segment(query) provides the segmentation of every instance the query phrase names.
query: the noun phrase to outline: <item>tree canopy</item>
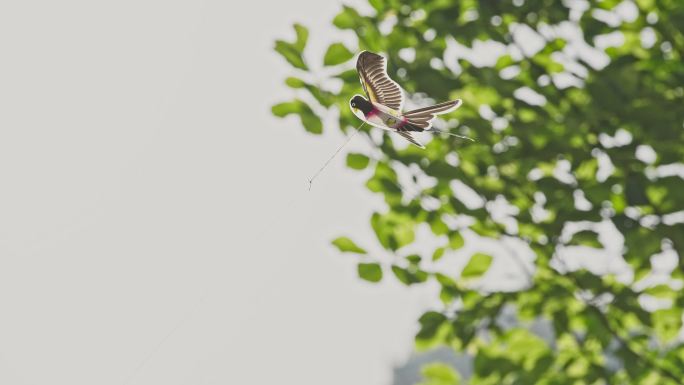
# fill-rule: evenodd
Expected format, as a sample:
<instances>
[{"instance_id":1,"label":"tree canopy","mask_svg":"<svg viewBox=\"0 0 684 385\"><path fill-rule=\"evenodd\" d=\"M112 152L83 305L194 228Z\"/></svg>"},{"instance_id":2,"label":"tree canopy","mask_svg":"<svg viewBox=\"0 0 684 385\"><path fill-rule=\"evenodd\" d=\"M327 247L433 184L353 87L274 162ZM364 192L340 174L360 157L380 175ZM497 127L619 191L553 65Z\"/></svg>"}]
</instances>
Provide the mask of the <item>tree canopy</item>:
<instances>
[{"instance_id":1,"label":"tree canopy","mask_svg":"<svg viewBox=\"0 0 684 385\"><path fill-rule=\"evenodd\" d=\"M347 132L360 123L348 108L348 99L361 90L353 63L354 53L366 49L387 56L390 76L399 82L416 106L460 97L464 105L441 122L442 129L477 138L475 144L435 135L424 150L362 131L379 150L347 154L347 167L368 173L367 190L383 196L387 207L368 218L380 245L396 256L390 265L378 260L349 238L341 237L332 243L341 251L359 255L358 276L372 283L393 277L409 286L437 282L443 306L423 313L415 343L422 348L445 345L475 357L469 384L684 384L684 348L682 326L684 303L684 191L684 3L680 0L569 1L369 0L371 13L344 6L331 23L356 35L356 47L333 41L321 59L323 70L312 70L304 56L309 30L297 24L295 41L277 40L275 50L292 66L293 76L285 79L295 99L272 106L274 116L298 115L306 132L322 134L321 115L339 116L337 129ZM526 283L513 289L488 289L480 283L500 257L518 265ZM620 275L609 269L593 269L576 261L587 255L605 256L615 252L629 273ZM433 364L425 368L425 384L455 384L466 380L447 365ZM415 242L415 229L427 225L440 244L415 254L404 251ZM459 253L469 241L512 245L502 257L480 252ZM553 339L539 338L528 326L535 320L546 320L552 327ZM449 258L465 259L459 275L440 269L440 261ZM534 255L533 263L525 264L517 253L524 248ZM514 309L515 324L500 321L505 309ZM677 261L667 266L657 262L667 258ZM340 82L313 82L322 77Z\"/></svg>"}]
</instances>

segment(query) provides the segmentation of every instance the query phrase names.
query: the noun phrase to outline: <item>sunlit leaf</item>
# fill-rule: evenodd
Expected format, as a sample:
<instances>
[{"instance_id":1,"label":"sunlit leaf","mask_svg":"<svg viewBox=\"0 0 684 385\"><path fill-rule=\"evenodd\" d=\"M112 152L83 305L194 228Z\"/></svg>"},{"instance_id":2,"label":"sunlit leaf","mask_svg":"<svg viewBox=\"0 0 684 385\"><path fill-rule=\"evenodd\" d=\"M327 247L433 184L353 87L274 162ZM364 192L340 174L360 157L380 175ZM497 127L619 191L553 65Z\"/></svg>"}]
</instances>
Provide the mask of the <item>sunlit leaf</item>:
<instances>
[{"instance_id":1,"label":"sunlit leaf","mask_svg":"<svg viewBox=\"0 0 684 385\"><path fill-rule=\"evenodd\" d=\"M465 242L462 236L459 232L453 232L449 234L449 246L452 250L456 250L462 248Z\"/></svg>"},{"instance_id":2,"label":"sunlit leaf","mask_svg":"<svg viewBox=\"0 0 684 385\"><path fill-rule=\"evenodd\" d=\"M302 124L307 131L314 134L321 134L323 131L323 127L321 119L307 106L300 114Z\"/></svg>"},{"instance_id":3,"label":"sunlit leaf","mask_svg":"<svg viewBox=\"0 0 684 385\"><path fill-rule=\"evenodd\" d=\"M350 29L354 27L358 23L361 18L357 11L350 7L344 6L342 11L334 18L333 23L335 26L341 29Z\"/></svg>"},{"instance_id":4,"label":"sunlit leaf","mask_svg":"<svg viewBox=\"0 0 684 385\"><path fill-rule=\"evenodd\" d=\"M291 114L295 114L299 115L302 124L307 131L314 134L321 134L323 130L321 119L318 117L308 105L300 100L293 100L295 101L280 103L272 106L272 112L275 116L284 117Z\"/></svg>"},{"instance_id":5,"label":"sunlit leaf","mask_svg":"<svg viewBox=\"0 0 684 385\"><path fill-rule=\"evenodd\" d=\"M281 54L282 57L286 59L288 63L297 68L306 70L308 68L303 59L301 53L296 50L292 44L279 40L275 44L275 51Z\"/></svg>"},{"instance_id":6,"label":"sunlit leaf","mask_svg":"<svg viewBox=\"0 0 684 385\"><path fill-rule=\"evenodd\" d=\"M462 271L460 276L463 278L477 278L483 275L489 268L491 264L493 258L488 255L480 253L476 253L471 256L469 261Z\"/></svg>"},{"instance_id":7,"label":"sunlit leaf","mask_svg":"<svg viewBox=\"0 0 684 385\"><path fill-rule=\"evenodd\" d=\"M460 384L460 377L454 368L444 363L433 363L425 365L421 369L421 373L424 380L417 385L456 385Z\"/></svg>"},{"instance_id":8,"label":"sunlit leaf","mask_svg":"<svg viewBox=\"0 0 684 385\"><path fill-rule=\"evenodd\" d=\"M280 117L284 117L290 114L296 113L300 113L303 109L303 103L297 100L290 102L285 102L277 104L272 107L272 113L276 116Z\"/></svg>"},{"instance_id":9,"label":"sunlit leaf","mask_svg":"<svg viewBox=\"0 0 684 385\"><path fill-rule=\"evenodd\" d=\"M601 248L603 247L601 243L598 239L598 235L596 232L588 230L584 230L574 234L571 240L567 245L576 245L587 246L597 248Z\"/></svg>"},{"instance_id":10,"label":"sunlit leaf","mask_svg":"<svg viewBox=\"0 0 684 385\"><path fill-rule=\"evenodd\" d=\"M378 282L382 280L383 274L382 269L380 265L376 263L358 263L357 268L359 277L367 281L372 282Z\"/></svg>"},{"instance_id":11,"label":"sunlit leaf","mask_svg":"<svg viewBox=\"0 0 684 385\"><path fill-rule=\"evenodd\" d=\"M437 248L434 252L432 258L433 261L436 261L442 258L445 252L445 248L443 247L439 247L441 248Z\"/></svg>"},{"instance_id":12,"label":"sunlit leaf","mask_svg":"<svg viewBox=\"0 0 684 385\"><path fill-rule=\"evenodd\" d=\"M436 334L438 329L447 319L444 315L438 312L430 311L421 316L419 320L420 328L419 332L417 334L416 338L426 340L432 338Z\"/></svg>"},{"instance_id":13,"label":"sunlit leaf","mask_svg":"<svg viewBox=\"0 0 684 385\"><path fill-rule=\"evenodd\" d=\"M300 24L295 24L294 27L296 34L296 40L292 43L281 40L276 40L274 49L294 67L304 70L308 69L308 68L303 59L303 51L308 40L308 29Z\"/></svg>"},{"instance_id":14,"label":"sunlit leaf","mask_svg":"<svg viewBox=\"0 0 684 385\"><path fill-rule=\"evenodd\" d=\"M677 336L682 326L682 308L672 308L668 309L656 310L652 315L656 333L661 340L665 342L668 342Z\"/></svg>"},{"instance_id":15,"label":"sunlit leaf","mask_svg":"<svg viewBox=\"0 0 684 385\"><path fill-rule=\"evenodd\" d=\"M302 53L305 47L308 40L309 33L307 28L300 24L293 24L296 32L296 40L293 45L296 50L300 53Z\"/></svg>"},{"instance_id":16,"label":"sunlit leaf","mask_svg":"<svg viewBox=\"0 0 684 385\"><path fill-rule=\"evenodd\" d=\"M288 86L292 88L302 88L304 87L306 83L302 80L298 78L294 77L288 77L285 81Z\"/></svg>"},{"instance_id":17,"label":"sunlit leaf","mask_svg":"<svg viewBox=\"0 0 684 385\"><path fill-rule=\"evenodd\" d=\"M427 280L428 276L426 272L419 270L404 268L396 265L392 266L392 271L398 280L404 284L407 285L424 282Z\"/></svg>"},{"instance_id":18,"label":"sunlit leaf","mask_svg":"<svg viewBox=\"0 0 684 385\"><path fill-rule=\"evenodd\" d=\"M369 165L370 159L366 155L358 153L348 153L346 162L347 166L353 169L360 170L364 169Z\"/></svg>"},{"instance_id":19,"label":"sunlit leaf","mask_svg":"<svg viewBox=\"0 0 684 385\"><path fill-rule=\"evenodd\" d=\"M340 251L344 252L348 252L360 254L367 254L366 250L356 245L352 240L347 237L339 237L332 241L332 244L337 247Z\"/></svg>"},{"instance_id":20,"label":"sunlit leaf","mask_svg":"<svg viewBox=\"0 0 684 385\"><path fill-rule=\"evenodd\" d=\"M325 54L324 59L324 65L329 66L335 65L343 63L347 61L353 57L353 53L345 46L341 43L332 43L328 48Z\"/></svg>"},{"instance_id":21,"label":"sunlit leaf","mask_svg":"<svg viewBox=\"0 0 684 385\"><path fill-rule=\"evenodd\" d=\"M387 0L369 0L370 5L377 11L382 11Z\"/></svg>"}]
</instances>

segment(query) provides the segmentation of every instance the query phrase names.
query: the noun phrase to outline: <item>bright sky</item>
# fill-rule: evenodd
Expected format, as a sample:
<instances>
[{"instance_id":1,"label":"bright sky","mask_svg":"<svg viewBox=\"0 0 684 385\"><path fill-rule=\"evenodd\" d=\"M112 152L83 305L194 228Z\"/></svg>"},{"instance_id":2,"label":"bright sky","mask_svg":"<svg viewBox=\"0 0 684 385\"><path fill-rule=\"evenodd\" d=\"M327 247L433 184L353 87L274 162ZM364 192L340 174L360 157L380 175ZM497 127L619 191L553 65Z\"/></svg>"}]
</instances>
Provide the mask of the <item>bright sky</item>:
<instances>
[{"instance_id":1,"label":"bright sky","mask_svg":"<svg viewBox=\"0 0 684 385\"><path fill-rule=\"evenodd\" d=\"M320 56L325 43L334 38L329 22L342 5L314 0L243 2L172 0L128 0L108 2L38 0L3 4L0 16L0 45L3 51L0 75L0 178L0 384L39 385L218 384L388 384L392 365L403 362L411 350L415 321L428 298L426 291L405 289L394 283L370 285L356 279L354 257L337 254L328 241L344 233L370 245L368 216L381 202L362 188L362 176L343 168L343 156L333 162L308 193L306 180L344 139L336 131L321 139L304 134L296 119L277 120L270 116L270 105L290 95L281 82L291 71L271 50L274 37L292 37L291 23L298 21L312 27L312 58Z\"/></svg>"}]
</instances>

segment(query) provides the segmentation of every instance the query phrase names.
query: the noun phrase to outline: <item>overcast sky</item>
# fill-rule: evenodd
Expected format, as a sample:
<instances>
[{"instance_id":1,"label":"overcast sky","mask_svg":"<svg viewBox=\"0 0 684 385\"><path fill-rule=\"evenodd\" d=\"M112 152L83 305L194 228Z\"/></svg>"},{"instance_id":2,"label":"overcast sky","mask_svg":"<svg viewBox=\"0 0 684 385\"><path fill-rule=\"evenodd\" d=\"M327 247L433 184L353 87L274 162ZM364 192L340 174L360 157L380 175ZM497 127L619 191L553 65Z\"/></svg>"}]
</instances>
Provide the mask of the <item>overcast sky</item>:
<instances>
[{"instance_id":1,"label":"overcast sky","mask_svg":"<svg viewBox=\"0 0 684 385\"><path fill-rule=\"evenodd\" d=\"M341 6L337 2L310 0L243 2L181 0L59 1L4 2L0 9L0 110L0 383L41 385L144 384L388 384L392 365L403 362L411 350L415 322L428 297L424 290L410 290L393 283L372 286L356 279L354 258L337 254L328 241L343 233L370 244L368 216L381 202L362 188L362 176L343 168L343 156L334 161L308 193L306 180L344 139L336 131L321 139L304 134L296 119L277 120L270 116L270 105L289 97L281 81L291 72L271 48L275 37L292 37L291 24L298 21L312 27L312 57L320 57L323 45L335 36L328 23Z\"/></svg>"}]
</instances>

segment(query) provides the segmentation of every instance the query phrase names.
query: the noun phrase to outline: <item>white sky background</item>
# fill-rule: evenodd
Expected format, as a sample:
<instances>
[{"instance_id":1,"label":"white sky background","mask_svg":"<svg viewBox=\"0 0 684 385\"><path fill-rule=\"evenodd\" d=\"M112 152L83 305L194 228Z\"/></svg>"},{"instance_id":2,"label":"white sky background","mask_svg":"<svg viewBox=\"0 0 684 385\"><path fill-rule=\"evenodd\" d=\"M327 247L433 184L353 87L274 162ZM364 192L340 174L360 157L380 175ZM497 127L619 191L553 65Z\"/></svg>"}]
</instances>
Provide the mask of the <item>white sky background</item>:
<instances>
[{"instance_id":1,"label":"white sky background","mask_svg":"<svg viewBox=\"0 0 684 385\"><path fill-rule=\"evenodd\" d=\"M361 175L343 168L343 156L334 161L308 193L306 179L344 139L336 131L321 139L303 133L296 119L277 120L270 116L270 105L290 95L281 82L291 71L272 50L274 37L292 37L291 23L298 21L312 27L312 57L322 57L324 44L334 38L330 20L341 7L337 2L306 0L251 2L134 0L104 2L41 0L3 3L0 9L0 181L0 384L89 384L388 384L392 364L401 363L411 351L416 320L428 297L425 291L405 289L393 281L377 286L356 279L354 258L337 254L328 241L343 233L370 245L369 212L381 202L362 188Z\"/></svg>"}]
</instances>

